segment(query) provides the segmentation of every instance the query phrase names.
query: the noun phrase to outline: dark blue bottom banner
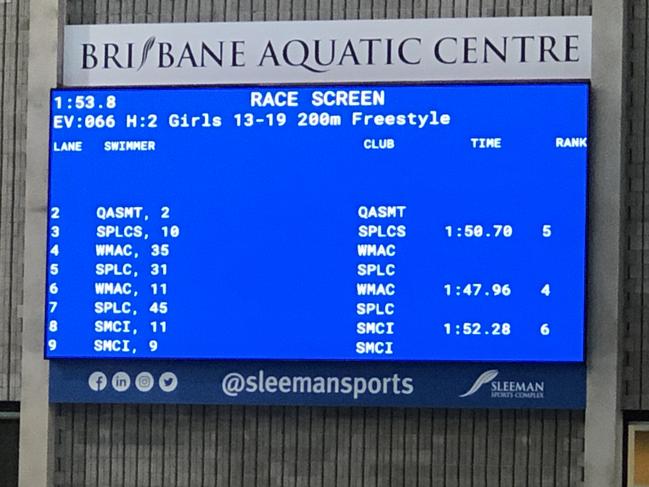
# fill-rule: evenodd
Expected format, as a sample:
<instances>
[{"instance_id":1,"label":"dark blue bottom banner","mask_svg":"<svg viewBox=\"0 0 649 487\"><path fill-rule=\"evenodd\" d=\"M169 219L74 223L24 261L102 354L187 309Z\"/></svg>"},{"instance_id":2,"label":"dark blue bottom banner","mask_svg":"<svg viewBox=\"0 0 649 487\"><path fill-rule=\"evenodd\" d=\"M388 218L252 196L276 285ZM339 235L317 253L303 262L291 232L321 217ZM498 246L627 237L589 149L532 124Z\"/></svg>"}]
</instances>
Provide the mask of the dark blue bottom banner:
<instances>
[{"instance_id":1,"label":"dark blue bottom banner","mask_svg":"<svg viewBox=\"0 0 649 487\"><path fill-rule=\"evenodd\" d=\"M79 361L57 360L50 363L50 402L74 403L161 403L283 405L381 406L473 408L540 408L583 409L585 404L586 367L582 364L545 364L479 363L461 364L383 363L259 362Z\"/></svg>"}]
</instances>

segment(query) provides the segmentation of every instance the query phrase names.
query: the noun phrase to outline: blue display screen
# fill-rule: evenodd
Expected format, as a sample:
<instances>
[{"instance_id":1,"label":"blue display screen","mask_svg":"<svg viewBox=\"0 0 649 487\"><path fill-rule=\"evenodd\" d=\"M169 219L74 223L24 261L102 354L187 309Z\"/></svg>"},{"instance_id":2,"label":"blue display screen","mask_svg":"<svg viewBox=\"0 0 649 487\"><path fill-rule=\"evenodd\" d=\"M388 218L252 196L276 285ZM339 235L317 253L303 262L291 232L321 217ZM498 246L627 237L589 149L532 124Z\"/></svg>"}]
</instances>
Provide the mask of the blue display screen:
<instances>
[{"instance_id":1,"label":"blue display screen","mask_svg":"<svg viewBox=\"0 0 649 487\"><path fill-rule=\"evenodd\" d=\"M588 100L588 85L583 83L537 84L397 85L85 89L52 91L46 297L46 357L51 358L111 358L452 361L582 361L584 357L584 316Z\"/></svg>"}]
</instances>

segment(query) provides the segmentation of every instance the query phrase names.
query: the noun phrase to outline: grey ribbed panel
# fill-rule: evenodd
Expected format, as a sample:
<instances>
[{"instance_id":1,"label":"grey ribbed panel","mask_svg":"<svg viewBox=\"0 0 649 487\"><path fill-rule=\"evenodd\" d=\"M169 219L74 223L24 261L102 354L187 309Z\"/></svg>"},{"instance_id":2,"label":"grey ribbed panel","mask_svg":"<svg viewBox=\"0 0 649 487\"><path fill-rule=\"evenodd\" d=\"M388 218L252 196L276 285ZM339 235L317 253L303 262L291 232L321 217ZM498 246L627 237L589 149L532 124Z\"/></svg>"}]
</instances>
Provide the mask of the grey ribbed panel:
<instances>
[{"instance_id":1,"label":"grey ribbed panel","mask_svg":"<svg viewBox=\"0 0 649 487\"><path fill-rule=\"evenodd\" d=\"M624 311L625 338L624 343L624 387L623 406L628 409L649 410L649 144L648 110L649 106L649 75L648 71L649 41L649 23L647 2L643 0L632 0L630 4L628 36L628 67L627 94L628 123L627 186L626 223L624 294L625 292Z\"/></svg>"},{"instance_id":2,"label":"grey ribbed panel","mask_svg":"<svg viewBox=\"0 0 649 487\"><path fill-rule=\"evenodd\" d=\"M591 15L591 0L67 0L68 24L155 22L236 21L362 19L452 17L560 15Z\"/></svg>"},{"instance_id":3,"label":"grey ribbed panel","mask_svg":"<svg viewBox=\"0 0 649 487\"><path fill-rule=\"evenodd\" d=\"M401 486L490 487L521 486L538 487L582 485L583 418L581 413L564 411L513 411L282 407L71 405L58 407L57 413L55 482L57 486L173 487L228 486L326 487Z\"/></svg>"},{"instance_id":4,"label":"grey ribbed panel","mask_svg":"<svg viewBox=\"0 0 649 487\"><path fill-rule=\"evenodd\" d=\"M564 487L583 486L584 413L559 411L511 411L351 408L262 407L59 405L56 418L56 485L61 487L154 486L377 487L419 486L444 487ZM68 24L155 22L412 18L542 15L591 15L591 0L67 0Z\"/></svg>"},{"instance_id":5,"label":"grey ribbed panel","mask_svg":"<svg viewBox=\"0 0 649 487\"><path fill-rule=\"evenodd\" d=\"M22 324L21 313L22 304L25 178L25 139L26 91L28 4L27 0L15 0L8 3L0 3L0 401L6 400L15 401L19 399L20 391L21 331Z\"/></svg>"}]
</instances>

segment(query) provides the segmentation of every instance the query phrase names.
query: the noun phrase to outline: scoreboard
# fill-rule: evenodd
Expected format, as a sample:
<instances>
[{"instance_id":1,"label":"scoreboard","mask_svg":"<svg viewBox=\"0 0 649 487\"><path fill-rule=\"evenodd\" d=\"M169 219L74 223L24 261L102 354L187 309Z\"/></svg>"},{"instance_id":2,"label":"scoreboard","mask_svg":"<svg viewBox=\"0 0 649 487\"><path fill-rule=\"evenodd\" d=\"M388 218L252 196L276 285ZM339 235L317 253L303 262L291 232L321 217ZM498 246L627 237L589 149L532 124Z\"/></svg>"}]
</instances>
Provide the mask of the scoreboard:
<instances>
[{"instance_id":1,"label":"scoreboard","mask_svg":"<svg viewBox=\"0 0 649 487\"><path fill-rule=\"evenodd\" d=\"M588 84L582 83L421 85L417 84L71 89L52 90L48 224L45 342L46 358L193 359L422 361L581 362L584 358L584 312L587 172Z\"/></svg>"}]
</instances>

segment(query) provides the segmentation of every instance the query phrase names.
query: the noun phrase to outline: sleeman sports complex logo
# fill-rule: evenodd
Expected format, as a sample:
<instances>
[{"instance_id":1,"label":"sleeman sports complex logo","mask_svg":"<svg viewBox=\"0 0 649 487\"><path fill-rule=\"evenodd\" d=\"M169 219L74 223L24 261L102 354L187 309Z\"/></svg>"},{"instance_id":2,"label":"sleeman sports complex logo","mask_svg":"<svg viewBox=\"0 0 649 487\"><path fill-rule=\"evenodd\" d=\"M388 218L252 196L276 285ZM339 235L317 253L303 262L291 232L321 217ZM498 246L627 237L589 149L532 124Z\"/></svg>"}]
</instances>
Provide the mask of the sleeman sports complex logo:
<instances>
[{"instance_id":1,"label":"sleeman sports complex logo","mask_svg":"<svg viewBox=\"0 0 649 487\"><path fill-rule=\"evenodd\" d=\"M485 385L489 384L491 398L512 399L544 399L545 381L494 380L499 376L499 370L495 369L491 369L480 374L469 389L463 394L459 395L460 398L470 397L479 392Z\"/></svg>"},{"instance_id":2,"label":"sleeman sports complex logo","mask_svg":"<svg viewBox=\"0 0 649 487\"><path fill-rule=\"evenodd\" d=\"M473 395L481 389L483 385L487 384L495 379L499 373L499 371L495 369L484 371L478 378L477 378L469 390L463 394L458 397L468 397Z\"/></svg>"}]
</instances>

